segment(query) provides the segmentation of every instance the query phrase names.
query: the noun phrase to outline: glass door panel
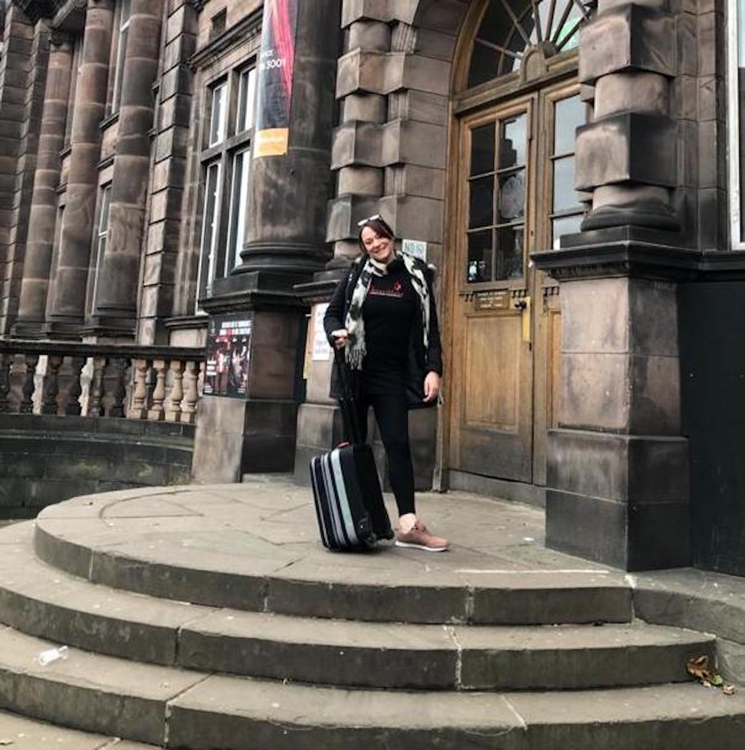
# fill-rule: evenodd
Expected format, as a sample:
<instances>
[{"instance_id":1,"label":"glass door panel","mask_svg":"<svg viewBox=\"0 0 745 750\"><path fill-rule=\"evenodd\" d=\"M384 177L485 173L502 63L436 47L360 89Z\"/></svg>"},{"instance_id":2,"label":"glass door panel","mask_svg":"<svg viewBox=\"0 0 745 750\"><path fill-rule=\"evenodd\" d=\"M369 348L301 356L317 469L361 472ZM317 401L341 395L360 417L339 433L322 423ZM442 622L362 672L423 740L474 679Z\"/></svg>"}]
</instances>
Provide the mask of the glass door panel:
<instances>
[{"instance_id":1,"label":"glass door panel","mask_svg":"<svg viewBox=\"0 0 745 750\"><path fill-rule=\"evenodd\" d=\"M467 223L467 253L464 275L466 284L519 280L524 276L525 223L527 212L528 153L529 141L529 117L527 109L496 118L491 122L471 128L470 134Z\"/></svg>"}]
</instances>

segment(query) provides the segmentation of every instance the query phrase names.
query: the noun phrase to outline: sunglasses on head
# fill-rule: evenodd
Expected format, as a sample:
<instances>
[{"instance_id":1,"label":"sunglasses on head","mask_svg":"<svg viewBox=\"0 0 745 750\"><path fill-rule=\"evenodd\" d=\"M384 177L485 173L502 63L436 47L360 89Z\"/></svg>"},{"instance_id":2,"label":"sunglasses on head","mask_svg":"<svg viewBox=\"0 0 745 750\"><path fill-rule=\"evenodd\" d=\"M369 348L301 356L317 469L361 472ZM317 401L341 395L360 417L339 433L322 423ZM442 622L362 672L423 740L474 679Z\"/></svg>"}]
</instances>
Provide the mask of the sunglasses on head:
<instances>
[{"instance_id":1,"label":"sunglasses on head","mask_svg":"<svg viewBox=\"0 0 745 750\"><path fill-rule=\"evenodd\" d=\"M370 222L373 221L382 219L382 216L380 214L376 214L369 217L363 219L357 222L357 227L361 227Z\"/></svg>"}]
</instances>

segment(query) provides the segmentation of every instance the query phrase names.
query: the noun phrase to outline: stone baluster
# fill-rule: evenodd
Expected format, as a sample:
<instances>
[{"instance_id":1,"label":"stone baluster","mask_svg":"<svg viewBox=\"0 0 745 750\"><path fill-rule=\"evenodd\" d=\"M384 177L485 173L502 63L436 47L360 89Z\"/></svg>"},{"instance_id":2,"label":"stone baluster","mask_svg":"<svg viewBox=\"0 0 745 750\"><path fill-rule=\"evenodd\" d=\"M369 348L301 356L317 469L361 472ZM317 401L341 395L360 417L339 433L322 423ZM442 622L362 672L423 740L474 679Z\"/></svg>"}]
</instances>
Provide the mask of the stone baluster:
<instances>
[{"instance_id":1,"label":"stone baluster","mask_svg":"<svg viewBox=\"0 0 745 750\"><path fill-rule=\"evenodd\" d=\"M35 390L35 379L36 369L39 359L39 355L31 354L27 354L25 357L26 370L22 387L22 399L20 405L20 413L28 414L33 413L33 398Z\"/></svg>"},{"instance_id":2,"label":"stone baluster","mask_svg":"<svg viewBox=\"0 0 745 750\"><path fill-rule=\"evenodd\" d=\"M8 395L10 391L10 370L13 359L12 355L6 354L0 354L0 414L5 413L9 413L10 409Z\"/></svg>"},{"instance_id":3,"label":"stone baluster","mask_svg":"<svg viewBox=\"0 0 745 750\"><path fill-rule=\"evenodd\" d=\"M148 413L148 419L152 421L162 421L165 416L164 403L166 395L166 360L162 359L156 359L153 363L156 375L156 382L152 396L152 405Z\"/></svg>"},{"instance_id":4,"label":"stone baluster","mask_svg":"<svg viewBox=\"0 0 745 750\"><path fill-rule=\"evenodd\" d=\"M67 401L64 408L64 413L69 416L79 416L81 413L81 408L80 397L83 390L81 380L82 372L87 360L84 356L73 356L71 359L71 382L67 397Z\"/></svg>"},{"instance_id":5,"label":"stone baluster","mask_svg":"<svg viewBox=\"0 0 745 750\"><path fill-rule=\"evenodd\" d=\"M170 364L170 370L173 379L166 412L165 417L166 421L180 422L181 408L181 402L184 396L183 382L184 378L184 363L179 360L173 360Z\"/></svg>"},{"instance_id":6,"label":"stone baluster","mask_svg":"<svg viewBox=\"0 0 745 750\"><path fill-rule=\"evenodd\" d=\"M196 406L198 398L198 378L199 376L198 363L194 361L188 361L186 365L184 381L184 399L179 421L183 423L194 424L196 417Z\"/></svg>"},{"instance_id":7,"label":"stone baluster","mask_svg":"<svg viewBox=\"0 0 745 750\"><path fill-rule=\"evenodd\" d=\"M59 394L59 372L65 357L58 355L49 355L47 365L47 373L44 379L44 386L43 401L41 409L41 414L47 414L56 415L59 409L57 398Z\"/></svg>"},{"instance_id":8,"label":"stone baluster","mask_svg":"<svg viewBox=\"0 0 745 750\"><path fill-rule=\"evenodd\" d=\"M120 418L125 416L125 409L124 404L126 397L126 376L129 366L129 362L128 358L118 357L113 360L114 377L112 388L112 404L108 412L108 417Z\"/></svg>"},{"instance_id":9,"label":"stone baluster","mask_svg":"<svg viewBox=\"0 0 745 750\"><path fill-rule=\"evenodd\" d=\"M95 357L93 361L93 375L91 389L90 406L88 412L88 416L99 417L103 414L104 386L104 376L107 363L107 358L103 357Z\"/></svg>"},{"instance_id":10,"label":"stone baluster","mask_svg":"<svg viewBox=\"0 0 745 750\"><path fill-rule=\"evenodd\" d=\"M134 375L134 388L131 408L129 409L128 416L131 419L147 419L147 375L150 364L147 359L136 359L133 361Z\"/></svg>"}]
</instances>

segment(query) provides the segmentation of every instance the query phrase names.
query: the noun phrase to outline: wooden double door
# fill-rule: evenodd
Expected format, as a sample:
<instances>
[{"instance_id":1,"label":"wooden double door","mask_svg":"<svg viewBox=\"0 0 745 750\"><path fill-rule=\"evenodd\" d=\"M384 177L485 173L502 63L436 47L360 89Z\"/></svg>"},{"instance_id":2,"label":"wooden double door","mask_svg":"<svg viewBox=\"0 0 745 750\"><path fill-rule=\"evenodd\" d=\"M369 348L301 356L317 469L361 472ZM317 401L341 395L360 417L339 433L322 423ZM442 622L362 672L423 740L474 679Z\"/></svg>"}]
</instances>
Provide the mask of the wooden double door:
<instances>
[{"instance_id":1,"label":"wooden double door","mask_svg":"<svg viewBox=\"0 0 745 750\"><path fill-rule=\"evenodd\" d=\"M448 468L453 471L542 486L546 478L546 432L557 423L560 335L559 286L531 266L530 252L557 247L561 235L578 231L584 209L574 188L574 130L586 120L586 108L575 82L563 82L463 116L457 121L458 135L451 234L456 246L450 270L450 377L448 425Z\"/></svg>"}]
</instances>

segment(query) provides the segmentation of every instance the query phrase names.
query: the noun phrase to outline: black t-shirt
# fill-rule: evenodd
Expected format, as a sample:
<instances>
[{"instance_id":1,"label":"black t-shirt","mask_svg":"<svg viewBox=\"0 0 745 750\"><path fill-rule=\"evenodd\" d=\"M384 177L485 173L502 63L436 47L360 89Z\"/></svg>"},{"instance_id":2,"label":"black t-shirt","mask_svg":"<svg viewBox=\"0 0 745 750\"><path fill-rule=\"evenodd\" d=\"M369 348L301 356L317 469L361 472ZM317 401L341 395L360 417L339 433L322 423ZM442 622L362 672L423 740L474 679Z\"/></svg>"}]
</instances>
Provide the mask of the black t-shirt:
<instances>
[{"instance_id":1,"label":"black t-shirt","mask_svg":"<svg viewBox=\"0 0 745 750\"><path fill-rule=\"evenodd\" d=\"M388 274L383 277L374 276L362 308L365 330L366 355L362 364L362 390L371 394L389 393L404 389L405 377L411 328L418 310L419 300L403 261L395 258L388 266Z\"/></svg>"}]
</instances>

